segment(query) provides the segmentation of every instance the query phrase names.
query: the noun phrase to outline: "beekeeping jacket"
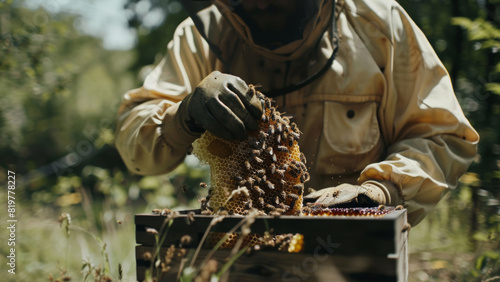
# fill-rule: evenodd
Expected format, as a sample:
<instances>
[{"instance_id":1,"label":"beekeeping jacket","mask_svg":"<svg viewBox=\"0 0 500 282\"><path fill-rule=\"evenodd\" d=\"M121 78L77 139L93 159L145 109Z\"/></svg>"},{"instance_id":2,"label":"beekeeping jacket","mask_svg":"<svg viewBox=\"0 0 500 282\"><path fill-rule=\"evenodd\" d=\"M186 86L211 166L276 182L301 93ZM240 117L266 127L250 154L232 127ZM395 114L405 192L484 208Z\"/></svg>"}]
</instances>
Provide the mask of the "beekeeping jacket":
<instances>
[{"instance_id":1,"label":"beekeeping jacket","mask_svg":"<svg viewBox=\"0 0 500 282\"><path fill-rule=\"evenodd\" d=\"M348 0L342 1L320 0L318 12L305 27L303 38L271 50L254 43L250 30L230 6L216 0L212 6L199 12L196 20L202 23L201 33L190 18L180 24L167 48L165 57L147 77L142 87L126 93L119 112L116 145L127 167L138 174L163 174L172 170L182 162L199 133L191 132L185 123L186 112L178 111L180 102L191 92L204 77L215 70L239 76L249 84L259 84L263 93L277 93L274 99L279 110L290 115L303 133L299 144L306 157L311 179L306 185L318 189L335 186L344 183L361 184L367 181L375 182L385 190L390 204L396 205L404 202L410 223L416 224L431 210L449 189L457 186L458 178L465 172L475 156L478 136L465 117L457 101L447 72L424 35L395 0Z\"/></svg>"}]
</instances>

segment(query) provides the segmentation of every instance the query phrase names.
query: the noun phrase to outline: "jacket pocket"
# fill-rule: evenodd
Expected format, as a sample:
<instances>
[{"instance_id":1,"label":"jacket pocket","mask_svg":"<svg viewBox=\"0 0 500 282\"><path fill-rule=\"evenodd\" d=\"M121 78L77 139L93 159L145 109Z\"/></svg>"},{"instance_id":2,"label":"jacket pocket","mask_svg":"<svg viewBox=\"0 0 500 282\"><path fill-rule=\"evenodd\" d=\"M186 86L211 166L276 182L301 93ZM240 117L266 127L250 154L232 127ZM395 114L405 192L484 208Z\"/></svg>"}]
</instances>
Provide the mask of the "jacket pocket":
<instances>
[{"instance_id":1,"label":"jacket pocket","mask_svg":"<svg viewBox=\"0 0 500 282\"><path fill-rule=\"evenodd\" d=\"M378 161L384 149L377 117L377 102L353 103L344 103L324 101L324 115L323 132L318 149L318 162L316 168L318 174L349 174L361 171L369 164Z\"/></svg>"}]
</instances>

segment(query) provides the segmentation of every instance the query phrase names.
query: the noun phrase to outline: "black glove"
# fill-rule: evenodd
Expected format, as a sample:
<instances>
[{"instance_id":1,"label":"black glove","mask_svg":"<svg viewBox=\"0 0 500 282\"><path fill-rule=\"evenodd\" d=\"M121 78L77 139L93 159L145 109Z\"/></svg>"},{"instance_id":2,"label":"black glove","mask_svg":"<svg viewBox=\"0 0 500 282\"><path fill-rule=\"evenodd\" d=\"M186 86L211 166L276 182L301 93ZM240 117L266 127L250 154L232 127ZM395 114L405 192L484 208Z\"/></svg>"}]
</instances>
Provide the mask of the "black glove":
<instances>
[{"instance_id":1,"label":"black glove","mask_svg":"<svg viewBox=\"0 0 500 282\"><path fill-rule=\"evenodd\" d=\"M343 184L338 186L323 189L312 193L304 197L304 203L310 202L314 202L317 204L325 205L331 207L360 207L377 206L381 204L386 204L387 200L386 192L380 186L369 183L365 183L361 185Z\"/></svg>"},{"instance_id":2,"label":"black glove","mask_svg":"<svg viewBox=\"0 0 500 282\"><path fill-rule=\"evenodd\" d=\"M249 87L243 80L235 76L214 71L202 80L193 92L187 96L181 103L181 107L185 107L186 113L186 125L193 131L207 130L217 136L227 140L236 139L244 140L247 136L247 131L254 131L258 129L258 125L257 121L262 115L262 100L258 97L252 91L248 91Z\"/></svg>"}]
</instances>

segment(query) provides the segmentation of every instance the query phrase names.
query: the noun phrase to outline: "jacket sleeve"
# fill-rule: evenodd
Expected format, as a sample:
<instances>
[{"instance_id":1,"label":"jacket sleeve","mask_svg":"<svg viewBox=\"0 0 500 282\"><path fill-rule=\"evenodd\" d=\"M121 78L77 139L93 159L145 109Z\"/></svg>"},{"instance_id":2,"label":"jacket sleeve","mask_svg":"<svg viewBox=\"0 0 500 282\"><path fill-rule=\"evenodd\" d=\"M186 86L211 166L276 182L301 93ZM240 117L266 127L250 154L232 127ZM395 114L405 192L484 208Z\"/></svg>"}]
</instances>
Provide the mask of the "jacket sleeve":
<instances>
[{"instance_id":1,"label":"jacket sleeve","mask_svg":"<svg viewBox=\"0 0 500 282\"><path fill-rule=\"evenodd\" d=\"M449 76L447 72L424 35L401 7L395 1L391 1L389 34L392 38L385 75L387 80L387 92L381 106L379 115L382 130L388 147L385 160L367 166L361 173L360 182L375 180L390 186L389 191L398 191L399 199L403 199L408 212L408 219L411 224L417 224L432 209L450 188L455 188L459 177L466 171L476 155L477 145L479 137L464 115L455 96Z\"/></svg>"},{"instance_id":2,"label":"jacket sleeve","mask_svg":"<svg viewBox=\"0 0 500 282\"><path fill-rule=\"evenodd\" d=\"M199 135L188 130L184 120L184 113L178 110L182 99L193 90L200 81L209 73L208 50L205 41L201 38L189 18L179 25L172 40L168 45L166 55L160 63L147 77L142 87L126 93L118 113L118 120L115 144L128 169L138 174L149 175L166 173L172 170L180 164L190 149L191 144Z\"/></svg>"}]
</instances>

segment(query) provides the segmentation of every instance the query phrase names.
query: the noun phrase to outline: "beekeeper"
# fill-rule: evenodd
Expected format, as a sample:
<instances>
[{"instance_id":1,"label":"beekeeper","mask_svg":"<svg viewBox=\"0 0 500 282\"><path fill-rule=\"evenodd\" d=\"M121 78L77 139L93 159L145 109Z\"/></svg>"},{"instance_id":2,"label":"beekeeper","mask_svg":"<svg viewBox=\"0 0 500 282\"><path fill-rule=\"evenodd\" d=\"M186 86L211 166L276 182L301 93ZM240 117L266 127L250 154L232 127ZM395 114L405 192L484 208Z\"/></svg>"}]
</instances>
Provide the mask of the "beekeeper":
<instances>
[{"instance_id":1,"label":"beekeeper","mask_svg":"<svg viewBox=\"0 0 500 282\"><path fill-rule=\"evenodd\" d=\"M449 75L424 35L395 0L214 0L210 7L196 13L191 0L183 0L191 16L178 26L162 61L146 78L143 87L127 92L119 112L116 145L127 167L138 174L165 174L182 163L193 142L206 130L226 139L244 139L249 131L255 130L262 111L260 100L247 94L248 84L259 84L261 92L273 98L279 110L290 115L303 133L299 144L307 159L311 179L306 186L317 189L305 199L329 205L404 205L408 211L408 220L413 225L421 221L447 192L457 186L458 178L465 172L475 156L479 137L464 115L454 94Z\"/></svg>"}]
</instances>

